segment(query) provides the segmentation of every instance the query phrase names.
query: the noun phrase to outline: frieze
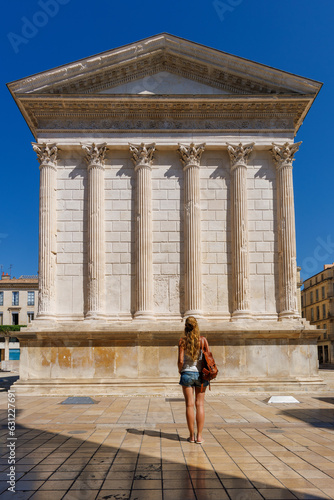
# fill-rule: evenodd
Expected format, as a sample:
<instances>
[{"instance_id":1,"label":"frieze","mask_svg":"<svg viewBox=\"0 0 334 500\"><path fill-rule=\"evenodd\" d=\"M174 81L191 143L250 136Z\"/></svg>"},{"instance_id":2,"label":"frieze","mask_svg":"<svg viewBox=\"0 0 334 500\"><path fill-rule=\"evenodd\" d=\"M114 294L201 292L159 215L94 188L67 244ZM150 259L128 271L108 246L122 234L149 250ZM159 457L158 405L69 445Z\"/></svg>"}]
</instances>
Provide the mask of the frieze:
<instances>
[{"instance_id":1,"label":"frieze","mask_svg":"<svg viewBox=\"0 0 334 500\"><path fill-rule=\"evenodd\" d=\"M244 130L294 130L293 119L287 120L272 119L260 120L246 120L242 119L228 120L216 119L218 120L197 120L189 119L177 120L173 119L153 120L135 120L125 119L121 120L103 119L94 119L89 118L85 119L67 119L60 121L58 119L52 120L40 120L38 130L116 130L131 130L135 131L142 130L235 130Z\"/></svg>"}]
</instances>

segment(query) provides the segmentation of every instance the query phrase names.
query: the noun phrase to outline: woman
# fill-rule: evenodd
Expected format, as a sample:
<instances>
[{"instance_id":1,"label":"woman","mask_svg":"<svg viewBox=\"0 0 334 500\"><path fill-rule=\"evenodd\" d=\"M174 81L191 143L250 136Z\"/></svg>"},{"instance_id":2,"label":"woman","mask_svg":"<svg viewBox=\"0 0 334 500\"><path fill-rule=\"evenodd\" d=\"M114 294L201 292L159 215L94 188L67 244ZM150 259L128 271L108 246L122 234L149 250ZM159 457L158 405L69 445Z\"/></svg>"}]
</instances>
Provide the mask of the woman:
<instances>
[{"instance_id":1,"label":"woman","mask_svg":"<svg viewBox=\"0 0 334 500\"><path fill-rule=\"evenodd\" d=\"M203 356L201 347L208 344L205 337L201 337L197 321L194 317L191 316L186 319L185 326L185 336L179 340L178 361L178 369L181 377L179 382L182 387L186 405L186 416L189 434L188 442L201 444L204 442L202 438L202 433L204 425L204 403L205 389L209 384L209 382L201 379L202 363ZM194 387L195 389L196 421L197 427L197 437L195 441L194 424L195 419L194 412Z\"/></svg>"}]
</instances>

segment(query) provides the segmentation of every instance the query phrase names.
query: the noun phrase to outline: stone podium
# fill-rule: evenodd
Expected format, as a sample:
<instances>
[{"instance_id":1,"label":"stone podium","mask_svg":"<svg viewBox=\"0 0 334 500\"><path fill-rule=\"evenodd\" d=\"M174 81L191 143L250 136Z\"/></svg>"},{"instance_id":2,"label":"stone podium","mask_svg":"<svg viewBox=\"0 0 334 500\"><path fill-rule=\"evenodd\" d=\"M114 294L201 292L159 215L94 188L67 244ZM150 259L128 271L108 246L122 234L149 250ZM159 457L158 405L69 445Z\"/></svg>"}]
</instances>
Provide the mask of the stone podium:
<instances>
[{"instance_id":1,"label":"stone podium","mask_svg":"<svg viewBox=\"0 0 334 500\"><path fill-rule=\"evenodd\" d=\"M39 312L36 320L18 334L21 348L20 380L14 384L18 394L168 394L178 390L177 345L184 328L184 318L189 314L197 316L202 334L208 337L220 372L214 384L215 392L240 391L288 391L309 390L323 386L317 367L317 330L300 316L297 298L297 276L292 165L300 144L293 140L322 84L166 34L162 34L13 82L8 86L35 139L33 146L40 168Z\"/></svg>"}]
</instances>

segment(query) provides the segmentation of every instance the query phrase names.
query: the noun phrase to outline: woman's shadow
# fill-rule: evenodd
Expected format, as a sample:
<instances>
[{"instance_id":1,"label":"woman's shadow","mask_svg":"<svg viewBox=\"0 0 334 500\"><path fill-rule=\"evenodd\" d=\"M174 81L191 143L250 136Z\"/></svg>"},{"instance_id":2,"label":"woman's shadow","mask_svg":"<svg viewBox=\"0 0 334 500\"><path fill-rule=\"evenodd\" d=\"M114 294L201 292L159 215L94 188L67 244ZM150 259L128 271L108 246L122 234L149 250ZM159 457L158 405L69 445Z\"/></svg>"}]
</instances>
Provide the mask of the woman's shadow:
<instances>
[{"instance_id":1,"label":"woman's shadow","mask_svg":"<svg viewBox=\"0 0 334 500\"><path fill-rule=\"evenodd\" d=\"M145 429L146 430L140 430L132 428L127 428L127 432L138 435L142 435L144 434L152 437L161 438L167 439L175 441L187 441L187 439L185 438L180 437L178 434L166 433L158 431L149 430Z\"/></svg>"}]
</instances>

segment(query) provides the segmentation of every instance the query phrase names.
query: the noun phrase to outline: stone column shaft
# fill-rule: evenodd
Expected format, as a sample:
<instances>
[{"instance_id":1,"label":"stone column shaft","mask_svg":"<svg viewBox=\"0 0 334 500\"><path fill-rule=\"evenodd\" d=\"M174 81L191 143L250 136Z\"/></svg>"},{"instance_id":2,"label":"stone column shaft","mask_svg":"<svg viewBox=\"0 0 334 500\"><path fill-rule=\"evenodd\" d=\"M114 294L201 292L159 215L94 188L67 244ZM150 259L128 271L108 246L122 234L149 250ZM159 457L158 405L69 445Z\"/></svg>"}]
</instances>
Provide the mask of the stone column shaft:
<instances>
[{"instance_id":1,"label":"stone column shaft","mask_svg":"<svg viewBox=\"0 0 334 500\"><path fill-rule=\"evenodd\" d=\"M193 143L189 146L179 145L179 151L184 168L184 236L185 278L185 316L202 316L202 273L201 266L202 262L201 247L201 229L200 186L200 162L201 156L204 150L205 144L195 146Z\"/></svg>"},{"instance_id":2,"label":"stone column shaft","mask_svg":"<svg viewBox=\"0 0 334 500\"><path fill-rule=\"evenodd\" d=\"M277 199L278 221L279 272L279 319L286 319L297 318L301 315L298 310L297 282L296 246L295 223L294 198L293 187L292 164L294 160L293 156L298 149L301 143L292 144L286 143L283 145L274 145L272 150L277 169Z\"/></svg>"},{"instance_id":3,"label":"stone column shaft","mask_svg":"<svg viewBox=\"0 0 334 500\"><path fill-rule=\"evenodd\" d=\"M184 211L185 217L184 221L185 225L184 244L185 250L185 286L186 308L186 315L200 315L202 312L202 285L201 264L202 260L201 255L201 220L200 197L200 175L199 166L195 165L189 165L185 171L185 209Z\"/></svg>"},{"instance_id":4,"label":"stone column shaft","mask_svg":"<svg viewBox=\"0 0 334 500\"><path fill-rule=\"evenodd\" d=\"M55 289L57 244L56 237L56 222L57 218L56 207L56 175L57 149L56 145L37 144L33 144L33 149L37 154L40 165L40 195L39 218L39 288L38 317L42 319L51 319L55 316L56 300L56 287Z\"/></svg>"},{"instance_id":5,"label":"stone column shaft","mask_svg":"<svg viewBox=\"0 0 334 500\"><path fill-rule=\"evenodd\" d=\"M231 194L232 216L232 268L233 290L233 306L232 319L251 319L250 304L249 271L248 231L247 183L247 163L248 157L253 148L254 143L244 146L240 144L237 146L228 145L228 151L230 155L232 175L232 190Z\"/></svg>"},{"instance_id":6,"label":"stone column shaft","mask_svg":"<svg viewBox=\"0 0 334 500\"><path fill-rule=\"evenodd\" d=\"M133 155L133 159L137 176L136 209L136 308L135 317L139 319L151 319L154 317L153 306L153 260L152 223L152 169L153 157L155 150L155 144L145 145L143 142L139 147L130 143L130 149Z\"/></svg>"},{"instance_id":7,"label":"stone column shaft","mask_svg":"<svg viewBox=\"0 0 334 500\"><path fill-rule=\"evenodd\" d=\"M87 318L98 319L104 316L105 312L105 214L104 175L104 158L106 150L105 144L99 145L84 146L87 153L86 159L88 163L88 279Z\"/></svg>"},{"instance_id":8,"label":"stone column shaft","mask_svg":"<svg viewBox=\"0 0 334 500\"><path fill-rule=\"evenodd\" d=\"M4 361L8 361L9 359L9 338L7 335L5 338L5 342L4 357Z\"/></svg>"}]
</instances>

